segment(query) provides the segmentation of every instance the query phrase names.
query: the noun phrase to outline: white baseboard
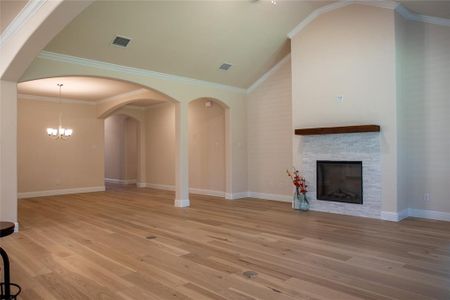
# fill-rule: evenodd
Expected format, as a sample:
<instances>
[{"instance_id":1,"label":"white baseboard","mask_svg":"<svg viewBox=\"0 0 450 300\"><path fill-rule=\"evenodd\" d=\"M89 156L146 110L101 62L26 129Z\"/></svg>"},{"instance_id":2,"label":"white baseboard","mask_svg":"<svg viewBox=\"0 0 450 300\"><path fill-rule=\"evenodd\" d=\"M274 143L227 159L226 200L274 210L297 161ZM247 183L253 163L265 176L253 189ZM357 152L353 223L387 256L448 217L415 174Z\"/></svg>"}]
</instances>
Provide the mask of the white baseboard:
<instances>
[{"instance_id":1,"label":"white baseboard","mask_svg":"<svg viewBox=\"0 0 450 300\"><path fill-rule=\"evenodd\" d=\"M292 202L292 196L290 195L271 194L265 193L251 192L248 192L249 197L254 198L262 199L266 200L270 200L284 202Z\"/></svg>"},{"instance_id":2,"label":"white baseboard","mask_svg":"<svg viewBox=\"0 0 450 300\"><path fill-rule=\"evenodd\" d=\"M190 200L188 199L176 199L174 204L176 208L177 207L189 207L190 205Z\"/></svg>"},{"instance_id":3,"label":"white baseboard","mask_svg":"<svg viewBox=\"0 0 450 300\"><path fill-rule=\"evenodd\" d=\"M403 210L399 212L391 212L383 211L381 214L381 219L391 221L397 222L408 217L415 217L429 219L445 221L450 221L450 213L430 210L425 210L419 209L409 208Z\"/></svg>"},{"instance_id":4,"label":"white baseboard","mask_svg":"<svg viewBox=\"0 0 450 300\"><path fill-rule=\"evenodd\" d=\"M136 184L137 182L137 180L135 179L121 179L109 178L105 178L104 181L108 183L120 184L125 185L132 184Z\"/></svg>"},{"instance_id":5,"label":"white baseboard","mask_svg":"<svg viewBox=\"0 0 450 300\"><path fill-rule=\"evenodd\" d=\"M142 187L144 187L156 189L172 191L175 191L175 186L173 185L155 184L153 183L141 183L142 185Z\"/></svg>"},{"instance_id":6,"label":"white baseboard","mask_svg":"<svg viewBox=\"0 0 450 300\"><path fill-rule=\"evenodd\" d=\"M225 193L222 191L218 191L206 189L193 188L189 188L189 193L195 194L212 196L219 197L224 197ZM144 187L156 189L166 190L171 191L175 191L175 186L173 185L156 184L152 183L138 183L138 187Z\"/></svg>"},{"instance_id":7,"label":"white baseboard","mask_svg":"<svg viewBox=\"0 0 450 300\"><path fill-rule=\"evenodd\" d=\"M408 217L409 214L408 209L405 209L399 212L383 211L382 210L380 217L380 219L388 221L392 221L396 222L400 221L405 218Z\"/></svg>"},{"instance_id":8,"label":"white baseboard","mask_svg":"<svg viewBox=\"0 0 450 300\"><path fill-rule=\"evenodd\" d=\"M189 193L203 195L218 197L225 197L225 192L221 191L211 190L206 189L190 188L189 191Z\"/></svg>"},{"instance_id":9,"label":"white baseboard","mask_svg":"<svg viewBox=\"0 0 450 300\"><path fill-rule=\"evenodd\" d=\"M146 183L144 182L137 182L136 184L138 188L145 188L146 187Z\"/></svg>"},{"instance_id":10,"label":"white baseboard","mask_svg":"<svg viewBox=\"0 0 450 300\"><path fill-rule=\"evenodd\" d=\"M450 221L450 213L437 211L429 210L423 210L419 209L409 208L408 211L409 216L436 220L446 221Z\"/></svg>"},{"instance_id":11,"label":"white baseboard","mask_svg":"<svg viewBox=\"0 0 450 300\"><path fill-rule=\"evenodd\" d=\"M90 187L72 188L68 189L48 190L42 191L28 192L18 193L18 198L21 199L39 197L52 196L59 195L74 194L83 193L98 192L105 191L105 186L93 186L95 187Z\"/></svg>"},{"instance_id":12,"label":"white baseboard","mask_svg":"<svg viewBox=\"0 0 450 300\"><path fill-rule=\"evenodd\" d=\"M235 200L244 198L248 198L249 196L249 192L239 192L237 193L225 193L225 199L230 200Z\"/></svg>"},{"instance_id":13,"label":"white baseboard","mask_svg":"<svg viewBox=\"0 0 450 300\"><path fill-rule=\"evenodd\" d=\"M14 232L19 232L19 223L17 222L13 222L15 223Z\"/></svg>"}]
</instances>

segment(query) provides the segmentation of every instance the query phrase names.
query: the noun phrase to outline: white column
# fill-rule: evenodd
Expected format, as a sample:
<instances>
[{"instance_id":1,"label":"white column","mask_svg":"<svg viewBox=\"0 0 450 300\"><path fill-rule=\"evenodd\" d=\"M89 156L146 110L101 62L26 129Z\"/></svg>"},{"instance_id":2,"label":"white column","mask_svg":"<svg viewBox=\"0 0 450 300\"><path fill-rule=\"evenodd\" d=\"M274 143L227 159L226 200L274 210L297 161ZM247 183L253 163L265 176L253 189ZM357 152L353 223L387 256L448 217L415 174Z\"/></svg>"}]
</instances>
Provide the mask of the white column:
<instances>
[{"instance_id":1,"label":"white column","mask_svg":"<svg viewBox=\"0 0 450 300\"><path fill-rule=\"evenodd\" d=\"M175 162L176 182L176 188L175 207L187 207L190 205L189 196L189 191L188 150L188 102L183 102L176 104L175 128L176 126L176 158Z\"/></svg>"},{"instance_id":2,"label":"white column","mask_svg":"<svg viewBox=\"0 0 450 300\"><path fill-rule=\"evenodd\" d=\"M16 223L16 231L17 229L17 82L0 80L0 85L0 221L8 221Z\"/></svg>"}]
</instances>

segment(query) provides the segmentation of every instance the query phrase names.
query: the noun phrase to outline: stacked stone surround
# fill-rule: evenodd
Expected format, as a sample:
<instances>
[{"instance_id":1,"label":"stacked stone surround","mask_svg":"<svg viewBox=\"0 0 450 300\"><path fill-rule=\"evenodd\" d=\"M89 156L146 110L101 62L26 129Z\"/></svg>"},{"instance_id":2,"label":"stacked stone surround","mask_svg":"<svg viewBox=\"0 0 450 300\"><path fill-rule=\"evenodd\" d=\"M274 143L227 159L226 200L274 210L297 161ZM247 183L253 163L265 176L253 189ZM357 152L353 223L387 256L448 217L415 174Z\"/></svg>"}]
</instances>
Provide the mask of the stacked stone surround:
<instances>
[{"instance_id":1,"label":"stacked stone surround","mask_svg":"<svg viewBox=\"0 0 450 300\"><path fill-rule=\"evenodd\" d=\"M377 218L381 217L382 200L381 177L381 162L380 139L379 133L353 133L351 134L338 134L324 135L302 136L302 143L303 171L309 185L308 199L311 200L311 210L366 217ZM316 199L316 160L349 161L362 161L363 173L363 204L356 204L326 201Z\"/></svg>"}]
</instances>

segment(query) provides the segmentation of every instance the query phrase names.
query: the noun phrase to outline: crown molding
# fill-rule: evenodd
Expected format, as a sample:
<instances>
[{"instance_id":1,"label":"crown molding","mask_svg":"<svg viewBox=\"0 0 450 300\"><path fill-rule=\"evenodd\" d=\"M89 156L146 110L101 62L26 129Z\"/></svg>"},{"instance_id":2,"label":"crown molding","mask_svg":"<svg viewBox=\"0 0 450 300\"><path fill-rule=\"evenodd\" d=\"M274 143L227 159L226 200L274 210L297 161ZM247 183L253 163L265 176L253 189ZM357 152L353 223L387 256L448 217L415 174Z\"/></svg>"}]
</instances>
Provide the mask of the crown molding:
<instances>
[{"instance_id":1,"label":"crown molding","mask_svg":"<svg viewBox=\"0 0 450 300\"><path fill-rule=\"evenodd\" d=\"M281 60L276 64L268 71L265 73L257 80L247 89L247 94L249 94L252 92L265 81L275 72L290 59L291 55L292 54L288 54Z\"/></svg>"},{"instance_id":2,"label":"crown molding","mask_svg":"<svg viewBox=\"0 0 450 300\"><path fill-rule=\"evenodd\" d=\"M18 100L24 100L41 101L48 102L57 103L59 102L59 98L58 97L48 96L41 96L29 94L18 94L17 96ZM77 104L90 105L94 106L98 104L98 101L93 101L77 99L65 98L61 98L61 103L70 104Z\"/></svg>"},{"instance_id":3,"label":"crown molding","mask_svg":"<svg viewBox=\"0 0 450 300\"><path fill-rule=\"evenodd\" d=\"M411 11L401 4L395 1L362 1L345 0L339 1L321 7L315 10L310 14L287 34L288 38L292 39L296 35L300 32L310 23L318 17L323 14L345 7L352 4L357 4L394 10L407 20L417 21L422 22L445 26L450 26L450 19L436 17L423 15L415 13Z\"/></svg>"},{"instance_id":4,"label":"crown molding","mask_svg":"<svg viewBox=\"0 0 450 300\"><path fill-rule=\"evenodd\" d=\"M0 36L0 47L24 25L27 21L33 17L36 13L48 0L29 0L22 9L16 16L8 25L5 29Z\"/></svg>"},{"instance_id":5,"label":"crown molding","mask_svg":"<svg viewBox=\"0 0 450 300\"><path fill-rule=\"evenodd\" d=\"M418 14L410 10L404 6L402 5L398 5L395 10L399 15L408 20L412 21L428 23L436 25L445 26L446 26L450 27L450 19L443 18L437 17L429 16Z\"/></svg>"},{"instance_id":6,"label":"crown molding","mask_svg":"<svg viewBox=\"0 0 450 300\"><path fill-rule=\"evenodd\" d=\"M69 55L46 51L41 51L37 58L74 64L105 70L128 74L136 76L150 77L151 78L178 82L198 86L219 89L235 93L246 93L246 89L236 87L202 80L200 80L182 76L168 74L139 68L129 67L101 61L77 57Z\"/></svg>"}]
</instances>

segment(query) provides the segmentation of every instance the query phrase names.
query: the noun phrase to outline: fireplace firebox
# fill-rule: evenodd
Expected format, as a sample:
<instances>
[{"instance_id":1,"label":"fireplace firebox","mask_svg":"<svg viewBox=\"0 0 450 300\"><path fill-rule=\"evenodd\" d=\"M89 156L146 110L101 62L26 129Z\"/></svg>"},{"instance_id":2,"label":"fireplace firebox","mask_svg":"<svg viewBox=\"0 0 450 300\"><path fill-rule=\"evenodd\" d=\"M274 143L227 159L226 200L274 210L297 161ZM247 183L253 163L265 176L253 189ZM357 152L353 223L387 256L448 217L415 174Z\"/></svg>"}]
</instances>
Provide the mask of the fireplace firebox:
<instances>
[{"instance_id":1,"label":"fireplace firebox","mask_svg":"<svg viewBox=\"0 0 450 300\"><path fill-rule=\"evenodd\" d=\"M317 180L316 184L317 190L317 200L321 200L359 204L363 204L362 166L362 161L317 161Z\"/></svg>"}]
</instances>

